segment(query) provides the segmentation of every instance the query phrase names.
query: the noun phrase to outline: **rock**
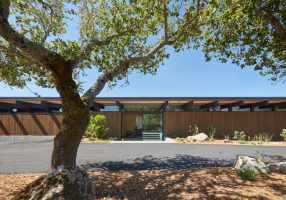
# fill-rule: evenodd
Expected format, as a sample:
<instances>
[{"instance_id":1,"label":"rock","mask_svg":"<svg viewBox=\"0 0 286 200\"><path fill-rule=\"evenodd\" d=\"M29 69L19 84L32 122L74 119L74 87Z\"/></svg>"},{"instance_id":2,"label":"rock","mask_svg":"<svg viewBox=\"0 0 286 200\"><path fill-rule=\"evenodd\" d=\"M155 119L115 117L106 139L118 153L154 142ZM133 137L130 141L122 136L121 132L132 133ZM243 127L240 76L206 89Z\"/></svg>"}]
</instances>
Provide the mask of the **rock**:
<instances>
[{"instance_id":1,"label":"rock","mask_svg":"<svg viewBox=\"0 0 286 200\"><path fill-rule=\"evenodd\" d=\"M275 163L271 163L269 164L269 168L271 172L276 172L284 174L286 174L286 162L277 162Z\"/></svg>"},{"instance_id":2,"label":"rock","mask_svg":"<svg viewBox=\"0 0 286 200\"><path fill-rule=\"evenodd\" d=\"M264 162L260 161L255 158L246 156L237 156L235 163L235 164L234 168L239 170L241 169L250 168L254 170L258 173L267 173L269 172L269 168L268 167Z\"/></svg>"},{"instance_id":3,"label":"rock","mask_svg":"<svg viewBox=\"0 0 286 200\"><path fill-rule=\"evenodd\" d=\"M207 140L209 137L204 133L200 133L198 134L193 136L189 136L186 138L190 141L195 141L193 140L200 142Z\"/></svg>"},{"instance_id":4,"label":"rock","mask_svg":"<svg viewBox=\"0 0 286 200\"><path fill-rule=\"evenodd\" d=\"M226 139L224 139L224 143L233 143L233 141Z\"/></svg>"},{"instance_id":5,"label":"rock","mask_svg":"<svg viewBox=\"0 0 286 200\"><path fill-rule=\"evenodd\" d=\"M92 188L92 184L87 173L78 167L74 168L76 169L59 167L55 170L51 171L48 175L43 176L38 179L30 184L17 194L13 200L27 199L31 200L35 200L39 199L44 200L90 200L94 199L93 197Z\"/></svg>"}]
</instances>

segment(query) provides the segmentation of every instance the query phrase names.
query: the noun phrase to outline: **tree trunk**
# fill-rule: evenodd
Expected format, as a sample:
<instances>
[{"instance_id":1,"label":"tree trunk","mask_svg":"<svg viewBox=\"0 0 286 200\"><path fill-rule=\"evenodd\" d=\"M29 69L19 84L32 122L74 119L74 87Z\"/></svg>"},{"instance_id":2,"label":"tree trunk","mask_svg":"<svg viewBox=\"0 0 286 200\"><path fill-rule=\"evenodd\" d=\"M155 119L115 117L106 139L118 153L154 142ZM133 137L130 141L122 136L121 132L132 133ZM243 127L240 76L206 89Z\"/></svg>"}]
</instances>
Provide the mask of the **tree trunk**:
<instances>
[{"instance_id":1,"label":"tree trunk","mask_svg":"<svg viewBox=\"0 0 286 200\"><path fill-rule=\"evenodd\" d=\"M56 86L62 100L62 109L63 115L62 128L60 132L56 136L54 139L54 145L51 162L51 166L54 170L59 166L70 167L75 168L76 164L76 159L78 147L87 127L89 123L89 102L84 102L77 91L77 84L73 81L71 73L65 73L66 77L61 77L60 79L56 79Z\"/></svg>"}]
</instances>

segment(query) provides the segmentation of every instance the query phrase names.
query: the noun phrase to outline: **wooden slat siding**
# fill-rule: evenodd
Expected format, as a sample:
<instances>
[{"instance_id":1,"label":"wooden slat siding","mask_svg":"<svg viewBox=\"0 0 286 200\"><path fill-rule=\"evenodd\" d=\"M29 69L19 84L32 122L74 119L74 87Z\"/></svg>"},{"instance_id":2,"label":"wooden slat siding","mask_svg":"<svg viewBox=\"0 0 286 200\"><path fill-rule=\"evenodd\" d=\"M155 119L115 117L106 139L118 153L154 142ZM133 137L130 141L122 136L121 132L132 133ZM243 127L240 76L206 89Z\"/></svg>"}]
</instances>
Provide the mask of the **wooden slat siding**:
<instances>
[{"instance_id":1,"label":"wooden slat siding","mask_svg":"<svg viewBox=\"0 0 286 200\"><path fill-rule=\"evenodd\" d=\"M137 114L125 113L123 113L122 116L122 136L125 136L126 135L126 131L133 131L136 125L136 118Z\"/></svg>"},{"instance_id":2,"label":"wooden slat siding","mask_svg":"<svg viewBox=\"0 0 286 200\"><path fill-rule=\"evenodd\" d=\"M170 133L172 130L181 136L187 136L190 123L191 124L197 124L201 132L206 132L208 125L213 124L217 129L217 136L223 139L223 136L228 134L232 136L233 130L244 130L251 136L252 136L260 132L266 132L274 135L274 139L282 139L278 136L282 130L286 128L286 112L283 111L279 112L165 112L164 117L165 120L164 125L164 129L166 133ZM27 134L32 135L56 135L60 129L60 124L62 120L62 114L30 113L19 113L15 114L0 114L0 135L23 135ZM120 138L121 134L121 112L95 112L94 115L99 114L103 114L107 116L108 126L110 129L110 133L112 137ZM126 117L122 117L122 121L130 121ZM122 116L127 116L130 114L122 114ZM132 124L135 124L134 120L131 120Z\"/></svg>"},{"instance_id":3,"label":"wooden slat siding","mask_svg":"<svg viewBox=\"0 0 286 200\"><path fill-rule=\"evenodd\" d=\"M207 132L207 128L211 123L217 130L217 138L224 138L224 135L230 135L230 137L233 137L233 131L236 130L245 131L247 135L252 137L256 134L263 132L267 132L269 134L273 134L273 140L281 140L280 135L281 131L286 128L286 112L165 112L164 115L165 120L164 127L165 133L175 132L177 135L182 137L190 135L188 132L190 124L197 124L199 128L199 132Z\"/></svg>"},{"instance_id":4,"label":"wooden slat siding","mask_svg":"<svg viewBox=\"0 0 286 200\"><path fill-rule=\"evenodd\" d=\"M62 114L58 114L50 113L52 114L42 113L18 113L16 114L0 114L0 135L55 135L59 132L61 128ZM108 125L110 131L110 135L113 137L120 138L121 130L121 112L95 112L91 114L93 115L102 114L106 116Z\"/></svg>"}]
</instances>

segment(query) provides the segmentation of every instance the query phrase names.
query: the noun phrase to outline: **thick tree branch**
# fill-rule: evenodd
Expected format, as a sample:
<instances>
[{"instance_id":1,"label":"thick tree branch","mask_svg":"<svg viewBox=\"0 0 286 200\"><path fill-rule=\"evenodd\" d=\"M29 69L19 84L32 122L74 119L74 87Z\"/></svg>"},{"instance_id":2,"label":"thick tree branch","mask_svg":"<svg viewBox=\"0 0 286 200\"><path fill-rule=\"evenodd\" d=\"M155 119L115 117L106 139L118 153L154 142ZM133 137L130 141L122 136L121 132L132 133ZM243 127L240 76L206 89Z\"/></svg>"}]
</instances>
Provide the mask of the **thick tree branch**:
<instances>
[{"instance_id":1,"label":"thick tree branch","mask_svg":"<svg viewBox=\"0 0 286 200\"><path fill-rule=\"evenodd\" d=\"M0 0L1 5L0 7L0 11L2 15L5 19L8 19L10 10L10 0Z\"/></svg>"},{"instance_id":2,"label":"thick tree branch","mask_svg":"<svg viewBox=\"0 0 286 200\"><path fill-rule=\"evenodd\" d=\"M46 68L55 74L56 74L60 75L64 69L64 67L69 66L67 62L62 58L62 56L56 53L51 51L40 45L28 39L22 35L16 32L10 25L7 20L8 16L6 18L4 11L8 9L6 8L2 8L7 4L2 4L7 0L1 0L0 3L0 36L4 38L11 45L20 50L28 57L32 60L39 63Z\"/></svg>"},{"instance_id":3,"label":"thick tree branch","mask_svg":"<svg viewBox=\"0 0 286 200\"><path fill-rule=\"evenodd\" d=\"M284 26L282 24L277 17L276 17L269 11L267 11L261 7L260 3L256 4L256 12L266 23L270 23L273 27L275 31L275 34L279 40L285 44L286 44L286 30Z\"/></svg>"},{"instance_id":4,"label":"thick tree branch","mask_svg":"<svg viewBox=\"0 0 286 200\"><path fill-rule=\"evenodd\" d=\"M112 81L112 80L120 75L126 74L131 66L134 65L146 62L159 52L164 46L169 45L174 41L165 40L165 38L162 38L160 42L155 45L148 53L142 56L132 57L130 57L119 62L119 64L110 71L105 72L99 76L99 77L92 87L82 96L85 98L89 98L92 103L95 97L95 96L99 94L106 84L107 82Z\"/></svg>"},{"instance_id":5,"label":"thick tree branch","mask_svg":"<svg viewBox=\"0 0 286 200\"><path fill-rule=\"evenodd\" d=\"M91 39L90 40L82 50L80 54L71 61L71 66L75 67L79 64L85 59L90 56L90 55L93 50L94 46L102 46L109 45L113 40L123 36L128 33L131 32L133 32L133 28L132 30L129 30L123 31L119 33L114 34L107 37L103 40L101 40L96 37L94 37Z\"/></svg>"}]
</instances>

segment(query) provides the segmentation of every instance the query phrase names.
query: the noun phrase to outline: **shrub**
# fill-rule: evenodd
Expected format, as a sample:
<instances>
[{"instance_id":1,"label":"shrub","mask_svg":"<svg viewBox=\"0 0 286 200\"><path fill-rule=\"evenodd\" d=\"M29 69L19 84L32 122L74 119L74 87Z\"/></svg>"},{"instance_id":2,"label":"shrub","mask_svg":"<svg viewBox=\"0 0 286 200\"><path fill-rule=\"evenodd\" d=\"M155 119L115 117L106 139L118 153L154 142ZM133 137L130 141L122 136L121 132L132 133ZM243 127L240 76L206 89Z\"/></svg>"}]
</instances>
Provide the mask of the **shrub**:
<instances>
[{"instance_id":1,"label":"shrub","mask_svg":"<svg viewBox=\"0 0 286 200\"><path fill-rule=\"evenodd\" d=\"M270 142L273 136L274 135L269 135L268 133L262 132L264 133L259 133L259 134L254 136L253 141L255 141L259 143L257 144L262 144L264 142L268 143L269 142Z\"/></svg>"},{"instance_id":2,"label":"shrub","mask_svg":"<svg viewBox=\"0 0 286 200\"><path fill-rule=\"evenodd\" d=\"M95 138L100 139L105 139L103 140L109 139L109 129L107 126L107 120L105 115L98 115L94 116L91 116L89 125L86 132L86 135L89 139L94 140Z\"/></svg>"},{"instance_id":3,"label":"shrub","mask_svg":"<svg viewBox=\"0 0 286 200\"><path fill-rule=\"evenodd\" d=\"M193 135L197 135L199 131L199 129L197 125L198 124L193 124L195 125L189 125L189 133L191 133Z\"/></svg>"},{"instance_id":4,"label":"shrub","mask_svg":"<svg viewBox=\"0 0 286 200\"><path fill-rule=\"evenodd\" d=\"M241 169L237 171L236 170L236 175L240 177L244 180L248 180L252 181L256 180L257 176L257 172L253 169L249 168L245 168Z\"/></svg>"},{"instance_id":5,"label":"shrub","mask_svg":"<svg viewBox=\"0 0 286 200\"><path fill-rule=\"evenodd\" d=\"M234 131L234 135L233 139L235 139L239 141L245 141L245 139L246 135L244 131Z\"/></svg>"},{"instance_id":6,"label":"shrub","mask_svg":"<svg viewBox=\"0 0 286 200\"><path fill-rule=\"evenodd\" d=\"M280 135L283 139L284 142L286 142L286 129L283 129L281 134Z\"/></svg>"},{"instance_id":7,"label":"shrub","mask_svg":"<svg viewBox=\"0 0 286 200\"><path fill-rule=\"evenodd\" d=\"M208 135L209 135L209 139L210 141L214 141L215 137L216 129L213 125L209 125L207 129Z\"/></svg>"},{"instance_id":8,"label":"shrub","mask_svg":"<svg viewBox=\"0 0 286 200\"><path fill-rule=\"evenodd\" d=\"M178 142L180 142L184 143L188 142L187 138L176 137L176 139L174 139Z\"/></svg>"}]
</instances>

